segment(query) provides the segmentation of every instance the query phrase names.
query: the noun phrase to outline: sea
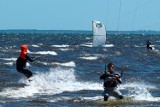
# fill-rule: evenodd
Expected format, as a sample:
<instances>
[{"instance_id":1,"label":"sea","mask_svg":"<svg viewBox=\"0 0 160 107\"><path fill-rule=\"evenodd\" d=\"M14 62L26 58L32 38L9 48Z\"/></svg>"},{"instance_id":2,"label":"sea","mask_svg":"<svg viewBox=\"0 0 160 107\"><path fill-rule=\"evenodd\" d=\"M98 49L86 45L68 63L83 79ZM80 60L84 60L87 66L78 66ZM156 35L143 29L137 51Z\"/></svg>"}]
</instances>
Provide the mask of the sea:
<instances>
[{"instance_id":1,"label":"sea","mask_svg":"<svg viewBox=\"0 0 160 107\"><path fill-rule=\"evenodd\" d=\"M51 31L43 30L4 30L0 32L0 107L65 107L136 107L160 107L160 37L160 33L156 32L148 32L150 31L142 32L107 32L107 41L105 47L92 47L93 36L91 31L69 31L49 30ZM122 67L124 67L122 78L122 84L118 85L118 88L124 96L123 101L110 96L108 101L103 101L103 80L100 80L100 76L105 72L106 66L110 62L114 63L115 67L114 71L120 73L122 72ZM16 71L16 59L19 57L20 47L23 43L28 45L28 53L32 56L40 56L42 57L32 62L27 63L27 68L32 71L33 75L30 82L27 79L23 74ZM146 49L146 40L150 40L154 49L150 51Z\"/></svg>"}]
</instances>

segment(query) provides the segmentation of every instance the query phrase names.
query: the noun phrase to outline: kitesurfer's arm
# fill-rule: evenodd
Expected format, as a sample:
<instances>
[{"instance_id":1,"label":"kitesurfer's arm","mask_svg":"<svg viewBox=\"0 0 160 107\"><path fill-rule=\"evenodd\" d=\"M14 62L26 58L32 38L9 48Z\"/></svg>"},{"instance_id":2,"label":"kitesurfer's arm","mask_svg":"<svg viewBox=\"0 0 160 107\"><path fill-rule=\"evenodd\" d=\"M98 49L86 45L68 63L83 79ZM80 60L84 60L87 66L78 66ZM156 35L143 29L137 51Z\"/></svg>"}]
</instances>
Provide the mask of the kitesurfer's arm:
<instances>
[{"instance_id":1,"label":"kitesurfer's arm","mask_svg":"<svg viewBox=\"0 0 160 107\"><path fill-rule=\"evenodd\" d=\"M113 75L108 72L107 72L100 76L100 79L104 79L103 80L107 77L111 76Z\"/></svg>"},{"instance_id":2,"label":"kitesurfer's arm","mask_svg":"<svg viewBox=\"0 0 160 107\"><path fill-rule=\"evenodd\" d=\"M121 84L122 82L121 78L117 78L118 83Z\"/></svg>"},{"instance_id":3,"label":"kitesurfer's arm","mask_svg":"<svg viewBox=\"0 0 160 107\"><path fill-rule=\"evenodd\" d=\"M101 78L99 79L103 79L103 81L106 77L106 74L105 73L99 77Z\"/></svg>"},{"instance_id":4,"label":"kitesurfer's arm","mask_svg":"<svg viewBox=\"0 0 160 107\"><path fill-rule=\"evenodd\" d=\"M120 79L121 76L117 74L115 74L115 76L119 84L123 83L122 82L121 77Z\"/></svg>"},{"instance_id":5,"label":"kitesurfer's arm","mask_svg":"<svg viewBox=\"0 0 160 107\"><path fill-rule=\"evenodd\" d=\"M42 56L36 56L34 57L30 57L35 60L36 60L40 58Z\"/></svg>"},{"instance_id":6,"label":"kitesurfer's arm","mask_svg":"<svg viewBox=\"0 0 160 107\"><path fill-rule=\"evenodd\" d=\"M30 57L27 53L26 58L26 59L30 61L31 62L32 62L37 59L41 57L40 56L32 57Z\"/></svg>"}]
</instances>

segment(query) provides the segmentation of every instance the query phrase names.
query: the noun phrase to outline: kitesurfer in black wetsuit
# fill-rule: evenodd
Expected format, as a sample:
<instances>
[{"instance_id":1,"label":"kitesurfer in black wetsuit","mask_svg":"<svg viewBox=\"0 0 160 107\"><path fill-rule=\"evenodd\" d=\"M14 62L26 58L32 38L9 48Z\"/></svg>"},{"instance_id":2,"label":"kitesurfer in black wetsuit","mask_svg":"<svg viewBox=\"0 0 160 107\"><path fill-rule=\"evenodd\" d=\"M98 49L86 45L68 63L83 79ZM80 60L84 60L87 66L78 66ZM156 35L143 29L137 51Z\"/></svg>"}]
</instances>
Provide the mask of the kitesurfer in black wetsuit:
<instances>
[{"instance_id":1,"label":"kitesurfer in black wetsuit","mask_svg":"<svg viewBox=\"0 0 160 107\"><path fill-rule=\"evenodd\" d=\"M147 42L147 48L149 52L149 49L152 50L151 43L148 39Z\"/></svg>"},{"instance_id":2,"label":"kitesurfer in black wetsuit","mask_svg":"<svg viewBox=\"0 0 160 107\"><path fill-rule=\"evenodd\" d=\"M113 96L119 99L123 99L123 95L121 93L117 88L118 84L121 84L122 83L121 78L122 73L121 75L119 74L114 73L113 68L114 70L114 64L113 63L109 63L108 66L108 71L104 73L104 74L100 76L101 77L99 78L104 80L104 85L103 83L104 89L103 95L104 97L104 101L107 101L109 97L109 96Z\"/></svg>"},{"instance_id":3,"label":"kitesurfer in black wetsuit","mask_svg":"<svg viewBox=\"0 0 160 107\"><path fill-rule=\"evenodd\" d=\"M26 64L28 61L32 62L36 59L40 57L41 56L34 57L30 57L27 53L28 48L27 45L21 45L20 50L21 50L20 55L17 59L16 63L16 67L17 71L24 74L28 79L32 76L32 72L26 68Z\"/></svg>"}]
</instances>

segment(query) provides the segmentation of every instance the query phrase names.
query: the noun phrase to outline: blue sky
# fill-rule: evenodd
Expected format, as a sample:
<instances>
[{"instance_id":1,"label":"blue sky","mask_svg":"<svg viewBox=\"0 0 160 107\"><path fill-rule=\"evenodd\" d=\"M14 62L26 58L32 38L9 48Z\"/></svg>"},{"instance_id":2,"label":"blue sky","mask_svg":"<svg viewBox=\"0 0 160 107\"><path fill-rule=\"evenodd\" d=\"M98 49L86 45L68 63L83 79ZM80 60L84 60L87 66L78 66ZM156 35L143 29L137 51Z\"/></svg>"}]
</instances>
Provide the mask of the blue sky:
<instances>
[{"instance_id":1,"label":"blue sky","mask_svg":"<svg viewBox=\"0 0 160 107\"><path fill-rule=\"evenodd\" d=\"M119 31L126 30L124 31L133 30L153 30L160 31L160 0L0 0L0 30L9 29L27 29L50 30L92 30L92 20L98 20L104 23L108 31L109 30Z\"/></svg>"}]
</instances>

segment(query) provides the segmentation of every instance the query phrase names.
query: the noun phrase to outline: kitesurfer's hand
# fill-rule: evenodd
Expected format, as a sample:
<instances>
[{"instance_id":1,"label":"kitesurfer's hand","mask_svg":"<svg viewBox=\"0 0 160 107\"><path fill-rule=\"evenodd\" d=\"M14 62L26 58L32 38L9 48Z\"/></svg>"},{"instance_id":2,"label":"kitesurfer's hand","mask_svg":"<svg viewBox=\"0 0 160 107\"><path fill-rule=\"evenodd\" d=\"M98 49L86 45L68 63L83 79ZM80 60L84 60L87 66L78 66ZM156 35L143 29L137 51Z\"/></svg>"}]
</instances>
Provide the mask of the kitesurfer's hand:
<instances>
[{"instance_id":1,"label":"kitesurfer's hand","mask_svg":"<svg viewBox=\"0 0 160 107\"><path fill-rule=\"evenodd\" d=\"M125 69L124 65L123 67L122 65L121 71L124 71Z\"/></svg>"},{"instance_id":2,"label":"kitesurfer's hand","mask_svg":"<svg viewBox=\"0 0 160 107\"><path fill-rule=\"evenodd\" d=\"M119 74L115 74L116 79L117 78L120 78L120 75Z\"/></svg>"},{"instance_id":3,"label":"kitesurfer's hand","mask_svg":"<svg viewBox=\"0 0 160 107\"><path fill-rule=\"evenodd\" d=\"M41 56L36 56L35 59L37 59L41 58Z\"/></svg>"}]
</instances>

